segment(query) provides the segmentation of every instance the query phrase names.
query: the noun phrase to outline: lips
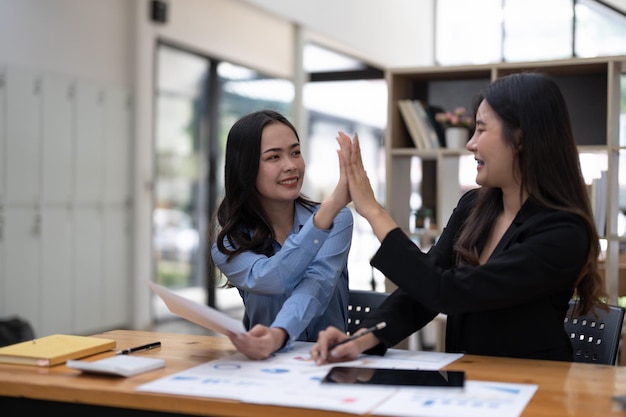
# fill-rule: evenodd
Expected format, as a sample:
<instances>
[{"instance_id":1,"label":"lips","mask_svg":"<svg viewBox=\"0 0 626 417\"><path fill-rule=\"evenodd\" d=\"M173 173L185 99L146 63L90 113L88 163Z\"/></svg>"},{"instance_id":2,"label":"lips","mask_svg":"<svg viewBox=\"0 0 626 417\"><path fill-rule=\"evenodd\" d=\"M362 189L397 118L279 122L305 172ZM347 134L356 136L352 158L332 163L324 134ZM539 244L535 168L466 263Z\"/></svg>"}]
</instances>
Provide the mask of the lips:
<instances>
[{"instance_id":1,"label":"lips","mask_svg":"<svg viewBox=\"0 0 626 417\"><path fill-rule=\"evenodd\" d=\"M292 185L297 184L298 180L298 177L293 177L295 178L289 178L284 180L278 181L278 184L283 185Z\"/></svg>"}]
</instances>

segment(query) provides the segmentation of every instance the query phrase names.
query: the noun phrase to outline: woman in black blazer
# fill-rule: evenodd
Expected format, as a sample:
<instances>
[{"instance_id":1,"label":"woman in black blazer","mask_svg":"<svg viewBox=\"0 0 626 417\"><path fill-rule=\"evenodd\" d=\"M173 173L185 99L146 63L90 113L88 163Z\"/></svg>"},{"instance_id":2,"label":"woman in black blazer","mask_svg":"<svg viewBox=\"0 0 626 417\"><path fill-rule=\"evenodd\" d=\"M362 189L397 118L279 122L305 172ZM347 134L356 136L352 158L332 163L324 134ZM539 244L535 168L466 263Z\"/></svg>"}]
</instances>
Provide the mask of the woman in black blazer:
<instances>
[{"instance_id":1,"label":"woman in black blazer","mask_svg":"<svg viewBox=\"0 0 626 417\"><path fill-rule=\"evenodd\" d=\"M548 76L538 73L519 73L500 78L480 92L475 102L476 129L466 148L474 154L477 166L476 181L481 187L462 196L440 238L428 253L421 252L377 202L362 164L357 135L352 139L341 131L338 136L340 165L347 172L351 197L358 213L367 219L382 244L370 263L399 287L362 325L368 327L382 321L388 323L385 328L328 351L328 346L347 337L335 327L322 331L311 351L318 364L355 359L360 352L384 354L386 350L428 323L440 312L447 314L446 352L567 361L572 361L572 348L563 326L569 300L577 296L582 313L602 305L606 296L603 279L598 270L599 241L565 101L556 83Z\"/></svg>"}]
</instances>

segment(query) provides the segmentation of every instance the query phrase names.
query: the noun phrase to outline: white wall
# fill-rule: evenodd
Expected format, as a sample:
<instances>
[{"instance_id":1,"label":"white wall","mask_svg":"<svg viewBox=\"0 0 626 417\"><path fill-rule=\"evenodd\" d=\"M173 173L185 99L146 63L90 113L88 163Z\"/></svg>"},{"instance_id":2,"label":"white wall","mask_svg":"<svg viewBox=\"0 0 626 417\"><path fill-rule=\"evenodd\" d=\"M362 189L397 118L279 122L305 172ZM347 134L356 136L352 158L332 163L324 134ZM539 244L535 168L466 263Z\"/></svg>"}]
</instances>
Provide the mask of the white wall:
<instances>
[{"instance_id":1,"label":"white wall","mask_svg":"<svg viewBox=\"0 0 626 417\"><path fill-rule=\"evenodd\" d=\"M299 24L314 36L319 36L331 45L336 43L337 49L383 68L392 67L409 67L431 65L434 61L433 33L434 27L434 0L243 0Z\"/></svg>"},{"instance_id":2,"label":"white wall","mask_svg":"<svg viewBox=\"0 0 626 417\"><path fill-rule=\"evenodd\" d=\"M132 86L132 75L131 68L133 9L127 0L0 0L0 61L23 67L70 75L128 89Z\"/></svg>"},{"instance_id":3,"label":"white wall","mask_svg":"<svg viewBox=\"0 0 626 417\"><path fill-rule=\"evenodd\" d=\"M605 3L623 12L626 12L626 0L603 0L604 2Z\"/></svg>"},{"instance_id":4,"label":"white wall","mask_svg":"<svg viewBox=\"0 0 626 417\"><path fill-rule=\"evenodd\" d=\"M150 38L161 37L168 40L177 42L198 52L251 67L276 76L291 77L293 62L293 28L291 24L268 13L259 10L239 1L225 0L198 0L168 1L168 23L158 25L147 20L148 1L140 0L137 23L141 25L145 25ZM141 39L149 42L154 39Z\"/></svg>"}]
</instances>

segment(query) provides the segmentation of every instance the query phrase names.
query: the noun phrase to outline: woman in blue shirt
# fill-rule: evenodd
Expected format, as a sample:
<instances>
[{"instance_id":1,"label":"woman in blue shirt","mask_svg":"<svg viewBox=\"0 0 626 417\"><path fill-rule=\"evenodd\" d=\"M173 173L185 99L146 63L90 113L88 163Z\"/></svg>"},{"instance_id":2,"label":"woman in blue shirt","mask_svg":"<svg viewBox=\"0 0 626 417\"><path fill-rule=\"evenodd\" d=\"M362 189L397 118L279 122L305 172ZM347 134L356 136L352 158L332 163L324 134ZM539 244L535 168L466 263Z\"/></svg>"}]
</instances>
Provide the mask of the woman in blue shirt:
<instances>
[{"instance_id":1,"label":"woman in blue shirt","mask_svg":"<svg viewBox=\"0 0 626 417\"><path fill-rule=\"evenodd\" d=\"M217 211L217 219L220 229L211 250L212 260L228 280L228 285L237 287L245 305L244 323L249 330L246 334L228 336L238 350L253 359L264 359L276 350L289 346L294 340L315 341L319 331L331 325L345 331L347 323L348 283L347 261L352 237L353 219L350 210L346 207L349 197L345 173L341 171L339 183L333 193L321 203L316 203L301 195L305 169L299 138L295 128L285 117L275 111L263 110L246 115L233 125L228 135L225 166L225 196Z\"/></svg>"}]
</instances>

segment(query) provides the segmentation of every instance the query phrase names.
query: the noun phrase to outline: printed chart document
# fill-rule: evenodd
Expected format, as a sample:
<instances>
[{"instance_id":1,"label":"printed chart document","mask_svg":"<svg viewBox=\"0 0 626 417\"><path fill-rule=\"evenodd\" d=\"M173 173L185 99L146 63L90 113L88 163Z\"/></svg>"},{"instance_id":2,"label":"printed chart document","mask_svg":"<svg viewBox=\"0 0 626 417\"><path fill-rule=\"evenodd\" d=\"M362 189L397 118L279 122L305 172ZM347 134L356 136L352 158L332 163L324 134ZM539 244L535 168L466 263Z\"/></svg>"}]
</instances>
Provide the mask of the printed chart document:
<instances>
[{"instance_id":1,"label":"printed chart document","mask_svg":"<svg viewBox=\"0 0 626 417\"><path fill-rule=\"evenodd\" d=\"M228 331L238 334L246 332L242 322L227 315L209 306L195 302L179 295L164 287L151 281L146 281L150 287L165 303L169 310L173 313L194 323L222 334L226 335Z\"/></svg>"},{"instance_id":2,"label":"printed chart document","mask_svg":"<svg viewBox=\"0 0 626 417\"><path fill-rule=\"evenodd\" d=\"M264 404L337 411L355 414L367 414L394 416L411 416L438 417L452 415L484 417L519 417L537 389L537 385L478 381L467 380L465 388L454 389L446 388L442 389L392 386L332 385L321 384L322 379L334 364L317 366L308 353L312 343L296 342L292 349L276 353L265 361L250 360L240 353L206 363L139 386L137 390L172 394L230 399L249 403ZM354 361L342 363L346 365L380 368L415 369L437 370L459 359L463 355L438 352L390 349L385 356L362 355Z\"/></svg>"},{"instance_id":3,"label":"printed chart document","mask_svg":"<svg viewBox=\"0 0 626 417\"><path fill-rule=\"evenodd\" d=\"M516 417L520 416L537 389L538 385L528 384L520 384L467 380L464 389L459 391L433 388L404 389L398 390L391 401L386 401L370 412L375 415L410 417L417 415L427 417L453 416L476 417Z\"/></svg>"},{"instance_id":4,"label":"printed chart document","mask_svg":"<svg viewBox=\"0 0 626 417\"><path fill-rule=\"evenodd\" d=\"M200 396L236 400L250 403L265 404L340 411L360 414L364 414L396 392L397 387L366 387L360 390L352 387L336 386L328 387L321 384L322 379L334 364L319 366L315 364L309 353L312 343L296 341L291 349L276 353L268 359L261 361L250 360L240 353L236 353L228 357L212 361L140 386L139 390L172 394ZM457 355L434 352L419 352L390 349L388 357L364 355L356 360L344 363L358 366L381 367L437 369L461 357L461 353Z\"/></svg>"}]
</instances>

